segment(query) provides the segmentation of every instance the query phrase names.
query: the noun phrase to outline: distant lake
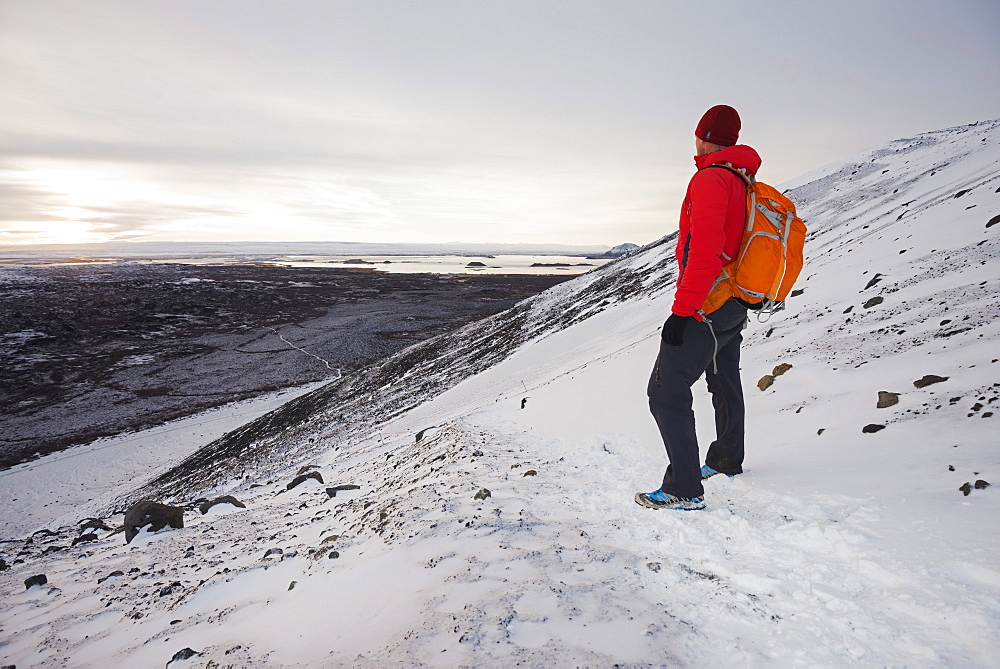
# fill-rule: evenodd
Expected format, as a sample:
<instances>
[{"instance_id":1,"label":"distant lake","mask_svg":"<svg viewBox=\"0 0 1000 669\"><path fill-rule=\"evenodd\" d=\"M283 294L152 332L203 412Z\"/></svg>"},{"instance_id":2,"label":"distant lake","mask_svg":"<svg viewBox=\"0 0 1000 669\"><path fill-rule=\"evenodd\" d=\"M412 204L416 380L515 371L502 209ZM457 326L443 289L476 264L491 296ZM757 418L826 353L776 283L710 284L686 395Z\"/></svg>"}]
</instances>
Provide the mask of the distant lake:
<instances>
[{"instance_id":1,"label":"distant lake","mask_svg":"<svg viewBox=\"0 0 1000 669\"><path fill-rule=\"evenodd\" d=\"M332 256L290 255L288 256L252 257L241 256L161 259L150 262L192 264L245 264L256 263L308 268L324 267L335 268L351 268L393 273L478 274L543 274L578 275L610 262L606 259L589 259L579 256L529 255L497 255L492 257L447 255L443 256Z\"/></svg>"}]
</instances>

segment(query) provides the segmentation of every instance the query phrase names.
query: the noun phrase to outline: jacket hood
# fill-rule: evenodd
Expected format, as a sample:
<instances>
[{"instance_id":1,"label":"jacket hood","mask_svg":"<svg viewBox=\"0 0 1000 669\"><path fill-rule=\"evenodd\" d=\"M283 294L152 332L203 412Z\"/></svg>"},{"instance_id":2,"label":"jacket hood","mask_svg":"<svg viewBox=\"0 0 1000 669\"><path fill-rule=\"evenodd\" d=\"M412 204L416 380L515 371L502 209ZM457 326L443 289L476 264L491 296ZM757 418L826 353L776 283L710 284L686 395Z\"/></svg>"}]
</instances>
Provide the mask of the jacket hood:
<instances>
[{"instance_id":1,"label":"jacket hood","mask_svg":"<svg viewBox=\"0 0 1000 669\"><path fill-rule=\"evenodd\" d=\"M737 169L745 169L748 174L755 175L761 164L761 158L753 148L747 145L734 145L720 150L694 157L695 163L699 170L714 164L729 162Z\"/></svg>"}]
</instances>

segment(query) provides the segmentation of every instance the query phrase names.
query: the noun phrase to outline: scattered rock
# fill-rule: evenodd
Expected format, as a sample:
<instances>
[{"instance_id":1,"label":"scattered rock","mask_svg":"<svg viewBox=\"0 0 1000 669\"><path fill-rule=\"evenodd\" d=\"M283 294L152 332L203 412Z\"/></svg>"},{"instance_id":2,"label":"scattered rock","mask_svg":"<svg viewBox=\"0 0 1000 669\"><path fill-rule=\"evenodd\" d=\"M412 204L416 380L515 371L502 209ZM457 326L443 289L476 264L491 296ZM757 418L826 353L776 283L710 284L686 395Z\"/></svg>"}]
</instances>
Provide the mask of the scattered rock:
<instances>
[{"instance_id":1,"label":"scattered rock","mask_svg":"<svg viewBox=\"0 0 1000 669\"><path fill-rule=\"evenodd\" d=\"M817 430L817 435L822 435L825 430L825 428L821 428Z\"/></svg>"},{"instance_id":2,"label":"scattered rock","mask_svg":"<svg viewBox=\"0 0 1000 669\"><path fill-rule=\"evenodd\" d=\"M173 655L170 661L168 661L167 666L171 663L175 661L180 661L189 659L192 657L199 656L202 654L190 648L184 648Z\"/></svg>"},{"instance_id":3,"label":"scattered rock","mask_svg":"<svg viewBox=\"0 0 1000 669\"><path fill-rule=\"evenodd\" d=\"M88 518L83 520L79 526L79 531L82 533L89 529L97 529L110 532L115 531L110 527L100 518Z\"/></svg>"},{"instance_id":4,"label":"scattered rock","mask_svg":"<svg viewBox=\"0 0 1000 669\"><path fill-rule=\"evenodd\" d=\"M484 500L489 497L491 497L491 491L487 489L483 488L478 491L474 496L474 499L479 500Z\"/></svg>"},{"instance_id":5,"label":"scattered rock","mask_svg":"<svg viewBox=\"0 0 1000 669\"><path fill-rule=\"evenodd\" d=\"M782 375L794 367L788 363L781 363L773 368L772 373L773 377L777 377Z\"/></svg>"},{"instance_id":6,"label":"scattered rock","mask_svg":"<svg viewBox=\"0 0 1000 669\"><path fill-rule=\"evenodd\" d=\"M531 476L535 476L537 475L537 471L532 469L533 470L528 470L521 475L524 477Z\"/></svg>"},{"instance_id":7,"label":"scattered rock","mask_svg":"<svg viewBox=\"0 0 1000 669\"><path fill-rule=\"evenodd\" d=\"M954 196L955 199L959 198L970 192L971 192L972 189L965 189L958 191Z\"/></svg>"},{"instance_id":8,"label":"scattered rock","mask_svg":"<svg viewBox=\"0 0 1000 669\"><path fill-rule=\"evenodd\" d=\"M984 480L980 479L975 482L974 487L976 489L984 489L990 486L990 483Z\"/></svg>"},{"instance_id":9,"label":"scattered rock","mask_svg":"<svg viewBox=\"0 0 1000 669\"><path fill-rule=\"evenodd\" d=\"M4 571L8 569L9 565L6 563L4 559L0 558L0 571Z\"/></svg>"},{"instance_id":10,"label":"scattered rock","mask_svg":"<svg viewBox=\"0 0 1000 669\"><path fill-rule=\"evenodd\" d=\"M290 490L309 479L317 480L320 484L324 483L322 476L318 471L310 471L310 472L296 476L292 481L287 484L286 490Z\"/></svg>"},{"instance_id":11,"label":"scattered rock","mask_svg":"<svg viewBox=\"0 0 1000 669\"><path fill-rule=\"evenodd\" d=\"M868 434L877 432L881 430L885 429L886 425L874 424L869 424L863 427L862 432Z\"/></svg>"},{"instance_id":12,"label":"scattered rock","mask_svg":"<svg viewBox=\"0 0 1000 669\"><path fill-rule=\"evenodd\" d=\"M963 494L963 495L968 496L971 492L972 488L971 483L967 482L962 485L959 489Z\"/></svg>"},{"instance_id":13,"label":"scattered rock","mask_svg":"<svg viewBox=\"0 0 1000 669\"><path fill-rule=\"evenodd\" d=\"M290 591L294 589L297 583L297 581L293 581L295 580L291 581L287 590Z\"/></svg>"},{"instance_id":14,"label":"scattered rock","mask_svg":"<svg viewBox=\"0 0 1000 669\"><path fill-rule=\"evenodd\" d=\"M951 377L943 377L931 374L929 374L913 382L914 387L921 388L934 384L946 381Z\"/></svg>"},{"instance_id":15,"label":"scattered rock","mask_svg":"<svg viewBox=\"0 0 1000 669\"><path fill-rule=\"evenodd\" d=\"M880 296L875 296L866 301L862 306L866 309L871 308L884 302L884 298Z\"/></svg>"},{"instance_id":16,"label":"scattered rock","mask_svg":"<svg viewBox=\"0 0 1000 669\"><path fill-rule=\"evenodd\" d=\"M84 543L98 540L99 538L96 534L92 533L86 533L74 539L70 545L75 546L80 543Z\"/></svg>"},{"instance_id":17,"label":"scattered rock","mask_svg":"<svg viewBox=\"0 0 1000 669\"><path fill-rule=\"evenodd\" d=\"M477 449L471 454L475 457L479 457L483 456L483 452L482 451Z\"/></svg>"},{"instance_id":18,"label":"scattered rock","mask_svg":"<svg viewBox=\"0 0 1000 669\"><path fill-rule=\"evenodd\" d=\"M182 583L175 581L164 587L159 590L158 595L159 597L163 597L168 596L173 592L175 588L182 588Z\"/></svg>"},{"instance_id":19,"label":"scattered rock","mask_svg":"<svg viewBox=\"0 0 1000 669\"><path fill-rule=\"evenodd\" d=\"M526 405L527 401L527 398L522 398L520 406L521 409L524 409Z\"/></svg>"},{"instance_id":20,"label":"scattered rock","mask_svg":"<svg viewBox=\"0 0 1000 669\"><path fill-rule=\"evenodd\" d=\"M283 554L283 550L279 548L269 548L264 554L263 558L267 558L272 555L279 555L279 556Z\"/></svg>"},{"instance_id":21,"label":"scattered rock","mask_svg":"<svg viewBox=\"0 0 1000 669\"><path fill-rule=\"evenodd\" d=\"M775 377L771 375L764 375L759 379L757 383L757 387L762 391L766 390L774 384Z\"/></svg>"},{"instance_id":22,"label":"scattered rock","mask_svg":"<svg viewBox=\"0 0 1000 669\"><path fill-rule=\"evenodd\" d=\"M341 491L354 490L360 489L360 486L351 484L345 484L326 488L326 491L329 497L336 497L337 492Z\"/></svg>"},{"instance_id":23,"label":"scattered rock","mask_svg":"<svg viewBox=\"0 0 1000 669\"><path fill-rule=\"evenodd\" d=\"M337 551L330 551L328 555L328 559L336 559L340 557L340 553Z\"/></svg>"},{"instance_id":24,"label":"scattered rock","mask_svg":"<svg viewBox=\"0 0 1000 669\"><path fill-rule=\"evenodd\" d=\"M201 503L198 508L202 515L206 514L213 507L220 504L229 504L241 508L246 508L246 505L234 497L229 495L226 495L209 501L207 500Z\"/></svg>"},{"instance_id":25,"label":"scattered rock","mask_svg":"<svg viewBox=\"0 0 1000 669\"><path fill-rule=\"evenodd\" d=\"M863 290L867 290L878 283L885 277L880 273L876 273L872 279L868 282Z\"/></svg>"},{"instance_id":26,"label":"scattered rock","mask_svg":"<svg viewBox=\"0 0 1000 669\"><path fill-rule=\"evenodd\" d=\"M471 261L466 265L467 269L469 267L485 267L487 266L483 263L478 261Z\"/></svg>"},{"instance_id":27,"label":"scattered rock","mask_svg":"<svg viewBox=\"0 0 1000 669\"><path fill-rule=\"evenodd\" d=\"M1000 213L989 220L986 225L986 228L989 228L998 223L1000 223Z\"/></svg>"},{"instance_id":28,"label":"scattered rock","mask_svg":"<svg viewBox=\"0 0 1000 669\"><path fill-rule=\"evenodd\" d=\"M41 575L36 575L24 580L25 589L29 589L33 586L37 585L39 586L44 585L48 582L46 574L39 574Z\"/></svg>"},{"instance_id":29,"label":"scattered rock","mask_svg":"<svg viewBox=\"0 0 1000 669\"><path fill-rule=\"evenodd\" d=\"M795 289L790 293L789 297L792 298L802 295L805 291L805 289Z\"/></svg>"},{"instance_id":30,"label":"scattered rock","mask_svg":"<svg viewBox=\"0 0 1000 669\"><path fill-rule=\"evenodd\" d=\"M107 575L98 579L97 582L99 585L105 581L118 576L122 576L125 574L120 570L115 570Z\"/></svg>"},{"instance_id":31,"label":"scattered rock","mask_svg":"<svg viewBox=\"0 0 1000 669\"><path fill-rule=\"evenodd\" d=\"M662 564L658 562L650 562L645 566L651 571L655 572L659 572L662 568Z\"/></svg>"},{"instance_id":32,"label":"scattered rock","mask_svg":"<svg viewBox=\"0 0 1000 669\"><path fill-rule=\"evenodd\" d=\"M899 404L899 393L897 393L886 391L878 391L877 409L886 408Z\"/></svg>"},{"instance_id":33,"label":"scattered rock","mask_svg":"<svg viewBox=\"0 0 1000 669\"><path fill-rule=\"evenodd\" d=\"M149 532L159 531L168 525L172 528L177 529L183 528L183 511L181 507L167 505L150 500L143 500L129 507L125 513L125 543L128 544L138 534L139 530L147 525L151 526Z\"/></svg>"},{"instance_id":34,"label":"scattered rock","mask_svg":"<svg viewBox=\"0 0 1000 669\"><path fill-rule=\"evenodd\" d=\"M955 472L955 467L953 465L949 465L948 470L953 472L954 470Z\"/></svg>"},{"instance_id":35,"label":"scattered rock","mask_svg":"<svg viewBox=\"0 0 1000 669\"><path fill-rule=\"evenodd\" d=\"M854 305L852 305L848 307L841 313L845 314L847 314L851 313L854 307Z\"/></svg>"}]
</instances>

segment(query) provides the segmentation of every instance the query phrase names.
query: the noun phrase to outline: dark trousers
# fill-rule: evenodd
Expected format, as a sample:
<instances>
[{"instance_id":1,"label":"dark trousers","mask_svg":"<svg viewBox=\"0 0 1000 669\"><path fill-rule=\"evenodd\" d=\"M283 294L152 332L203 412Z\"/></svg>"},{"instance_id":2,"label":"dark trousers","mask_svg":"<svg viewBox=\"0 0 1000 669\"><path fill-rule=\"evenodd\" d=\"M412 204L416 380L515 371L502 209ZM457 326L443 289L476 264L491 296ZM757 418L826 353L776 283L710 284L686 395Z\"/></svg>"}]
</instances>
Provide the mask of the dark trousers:
<instances>
[{"instance_id":1,"label":"dark trousers","mask_svg":"<svg viewBox=\"0 0 1000 669\"><path fill-rule=\"evenodd\" d=\"M743 472L745 408L739 369L741 334L746 322L746 308L731 300L709 315L706 322L689 322L684 333L684 344L672 346L661 340L660 349L647 389L650 409L659 428L669 461L661 488L664 492L680 497L701 497L704 493L700 472L699 449L697 442L691 388L704 373L712 397L715 415L716 438L706 454L705 465L726 474L738 474ZM713 367L713 353L717 370Z\"/></svg>"}]
</instances>

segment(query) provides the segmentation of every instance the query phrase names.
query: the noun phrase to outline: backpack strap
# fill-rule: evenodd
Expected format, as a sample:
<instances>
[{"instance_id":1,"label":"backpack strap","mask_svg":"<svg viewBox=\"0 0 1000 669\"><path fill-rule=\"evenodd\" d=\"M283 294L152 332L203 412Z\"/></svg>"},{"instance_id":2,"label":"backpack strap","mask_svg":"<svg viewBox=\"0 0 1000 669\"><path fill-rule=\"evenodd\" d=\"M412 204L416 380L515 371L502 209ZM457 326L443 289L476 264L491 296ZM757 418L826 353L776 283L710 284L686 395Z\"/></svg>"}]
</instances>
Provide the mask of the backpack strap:
<instances>
[{"instance_id":1,"label":"backpack strap","mask_svg":"<svg viewBox=\"0 0 1000 669\"><path fill-rule=\"evenodd\" d=\"M722 163L716 163L701 169L720 168L725 169L741 178L746 184L749 189L755 182L754 176L746 173L745 169L741 169L735 168L730 162L726 162Z\"/></svg>"}]
</instances>

